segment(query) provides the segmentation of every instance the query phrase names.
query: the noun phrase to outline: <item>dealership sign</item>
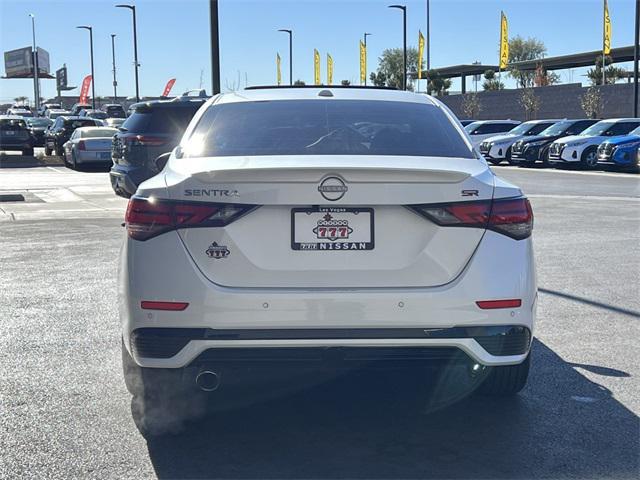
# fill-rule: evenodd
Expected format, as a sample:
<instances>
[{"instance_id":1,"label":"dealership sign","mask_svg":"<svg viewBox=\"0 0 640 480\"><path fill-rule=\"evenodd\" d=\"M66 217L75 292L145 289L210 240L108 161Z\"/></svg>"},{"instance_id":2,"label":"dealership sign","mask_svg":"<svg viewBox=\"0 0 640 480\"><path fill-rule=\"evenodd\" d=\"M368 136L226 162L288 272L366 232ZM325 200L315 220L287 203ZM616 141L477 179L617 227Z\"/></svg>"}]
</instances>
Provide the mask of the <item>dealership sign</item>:
<instances>
[{"instance_id":1,"label":"dealership sign","mask_svg":"<svg viewBox=\"0 0 640 480\"><path fill-rule=\"evenodd\" d=\"M6 78L33 78L33 57L31 47L25 47L15 50L4 52L5 70ZM46 50L37 47L38 67L39 74L49 74L50 70L49 54Z\"/></svg>"}]
</instances>

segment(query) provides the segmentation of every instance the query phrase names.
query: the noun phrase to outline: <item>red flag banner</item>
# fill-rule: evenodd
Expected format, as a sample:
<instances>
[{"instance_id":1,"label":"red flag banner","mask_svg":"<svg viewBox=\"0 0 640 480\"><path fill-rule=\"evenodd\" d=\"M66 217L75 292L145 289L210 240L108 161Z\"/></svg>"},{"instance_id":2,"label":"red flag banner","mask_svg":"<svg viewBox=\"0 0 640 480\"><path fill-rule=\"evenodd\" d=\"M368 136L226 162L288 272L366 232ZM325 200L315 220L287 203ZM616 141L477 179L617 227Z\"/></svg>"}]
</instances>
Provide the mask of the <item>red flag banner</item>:
<instances>
[{"instance_id":1,"label":"red flag banner","mask_svg":"<svg viewBox=\"0 0 640 480\"><path fill-rule=\"evenodd\" d=\"M162 96L165 97L169 96L169 94L172 88L175 83L176 79L175 78L171 78L167 83L163 91L163 92Z\"/></svg>"},{"instance_id":2,"label":"red flag banner","mask_svg":"<svg viewBox=\"0 0 640 480\"><path fill-rule=\"evenodd\" d=\"M90 86L91 85L92 77L91 75L87 75L84 79L81 88L79 103L84 104L86 104Z\"/></svg>"}]
</instances>

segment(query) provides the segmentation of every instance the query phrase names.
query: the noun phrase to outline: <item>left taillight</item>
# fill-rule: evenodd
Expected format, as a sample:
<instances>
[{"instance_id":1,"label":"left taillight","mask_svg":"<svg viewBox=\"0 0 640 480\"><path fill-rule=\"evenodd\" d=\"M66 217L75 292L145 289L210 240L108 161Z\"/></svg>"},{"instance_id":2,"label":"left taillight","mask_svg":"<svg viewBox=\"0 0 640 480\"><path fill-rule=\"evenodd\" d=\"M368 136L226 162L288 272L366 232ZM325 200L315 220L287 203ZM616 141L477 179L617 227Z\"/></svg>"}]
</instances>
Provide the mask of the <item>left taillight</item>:
<instances>
[{"instance_id":1,"label":"left taillight","mask_svg":"<svg viewBox=\"0 0 640 480\"><path fill-rule=\"evenodd\" d=\"M484 228L501 233L517 240L528 238L532 234L533 224L533 213L528 199L524 197L464 202L458 202L446 204L434 204L412 205L407 207L441 226L454 227Z\"/></svg>"},{"instance_id":2,"label":"left taillight","mask_svg":"<svg viewBox=\"0 0 640 480\"><path fill-rule=\"evenodd\" d=\"M125 217L125 223L129 237L143 241L172 230L183 228L206 227L224 227L257 207L257 205L194 202L180 202L133 196L129 201Z\"/></svg>"}]
</instances>

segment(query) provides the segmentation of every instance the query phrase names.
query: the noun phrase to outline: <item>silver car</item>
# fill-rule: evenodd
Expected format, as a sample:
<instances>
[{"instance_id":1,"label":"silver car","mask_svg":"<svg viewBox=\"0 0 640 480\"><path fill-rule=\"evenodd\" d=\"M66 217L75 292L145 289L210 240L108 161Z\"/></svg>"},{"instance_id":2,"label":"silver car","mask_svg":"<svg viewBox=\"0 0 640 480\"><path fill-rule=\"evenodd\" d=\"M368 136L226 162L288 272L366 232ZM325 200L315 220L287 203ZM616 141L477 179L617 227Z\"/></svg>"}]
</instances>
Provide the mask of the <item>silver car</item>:
<instances>
[{"instance_id":1,"label":"silver car","mask_svg":"<svg viewBox=\"0 0 640 480\"><path fill-rule=\"evenodd\" d=\"M106 163L111 162L111 144L113 135L119 131L115 128L107 127L96 127L93 126L77 128L68 140L64 145L64 153L63 158L66 165L74 169L80 164L87 164Z\"/></svg>"}]
</instances>

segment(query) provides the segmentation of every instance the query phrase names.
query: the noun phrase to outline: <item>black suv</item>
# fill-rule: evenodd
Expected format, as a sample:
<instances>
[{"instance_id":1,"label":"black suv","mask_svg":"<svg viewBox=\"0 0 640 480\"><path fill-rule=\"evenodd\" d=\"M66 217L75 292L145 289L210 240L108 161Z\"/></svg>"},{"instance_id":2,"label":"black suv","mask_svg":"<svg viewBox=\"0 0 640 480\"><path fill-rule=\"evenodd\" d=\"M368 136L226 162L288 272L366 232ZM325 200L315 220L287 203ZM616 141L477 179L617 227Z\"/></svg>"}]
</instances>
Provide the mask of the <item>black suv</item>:
<instances>
[{"instance_id":1,"label":"black suv","mask_svg":"<svg viewBox=\"0 0 640 480\"><path fill-rule=\"evenodd\" d=\"M17 150L22 152L22 155L29 156L33 156L33 140L26 122L24 118L13 116L0 116L0 150L5 150L10 151Z\"/></svg>"},{"instance_id":2,"label":"black suv","mask_svg":"<svg viewBox=\"0 0 640 480\"><path fill-rule=\"evenodd\" d=\"M46 131L54 122L50 119L45 117L34 117L26 119L27 126L29 127L31 136L32 136L34 146L40 147L44 146L44 142Z\"/></svg>"},{"instance_id":3,"label":"black suv","mask_svg":"<svg viewBox=\"0 0 640 480\"><path fill-rule=\"evenodd\" d=\"M511 149L511 158L510 163L517 165L532 165L539 161L546 165L548 164L548 151L551 143L560 138L566 136L577 135L590 126L598 122L598 120L588 119L573 119L560 121L548 127L537 135L526 137L514 143Z\"/></svg>"},{"instance_id":4,"label":"black suv","mask_svg":"<svg viewBox=\"0 0 640 480\"><path fill-rule=\"evenodd\" d=\"M89 126L102 126L103 124L101 120L86 117L70 116L61 116L56 118L54 124L46 131L44 143L45 149L45 155L51 155L52 152L59 156L63 156L63 146L69 139L75 130L77 128Z\"/></svg>"},{"instance_id":5,"label":"black suv","mask_svg":"<svg viewBox=\"0 0 640 480\"><path fill-rule=\"evenodd\" d=\"M107 118L121 118L123 119L127 117L126 113L122 105L118 104L106 104L101 107L101 110L107 114Z\"/></svg>"},{"instance_id":6,"label":"black suv","mask_svg":"<svg viewBox=\"0 0 640 480\"><path fill-rule=\"evenodd\" d=\"M112 145L112 159L114 164L110 172L110 176L112 187L116 194L127 198L134 194L139 184L157 174L164 165L156 165L155 159L164 153L171 152L179 142L190 121L197 111L205 102L207 98L178 97L177 99L166 101L152 101L135 104L131 107L133 111L113 138Z\"/></svg>"}]
</instances>

